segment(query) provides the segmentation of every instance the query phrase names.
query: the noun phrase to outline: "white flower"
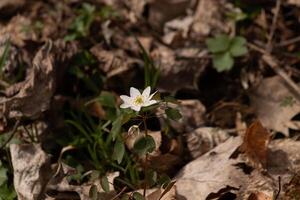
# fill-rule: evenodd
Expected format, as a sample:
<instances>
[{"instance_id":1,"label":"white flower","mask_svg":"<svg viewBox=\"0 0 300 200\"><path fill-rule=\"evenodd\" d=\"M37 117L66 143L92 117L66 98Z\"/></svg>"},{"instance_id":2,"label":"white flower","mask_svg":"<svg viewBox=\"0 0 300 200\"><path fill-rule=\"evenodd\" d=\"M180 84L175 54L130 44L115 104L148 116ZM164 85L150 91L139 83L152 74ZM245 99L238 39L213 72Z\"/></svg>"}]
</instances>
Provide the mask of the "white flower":
<instances>
[{"instance_id":1,"label":"white flower","mask_svg":"<svg viewBox=\"0 0 300 200\"><path fill-rule=\"evenodd\" d=\"M130 108L136 111L141 111L139 110L143 107L146 107L154 104L158 102L155 100L151 100L155 93L154 93L150 95L150 93L151 89L149 85L141 94L140 91L133 87L130 88L130 96L122 95L120 97L123 101L123 105L122 103L120 107L123 108Z\"/></svg>"}]
</instances>

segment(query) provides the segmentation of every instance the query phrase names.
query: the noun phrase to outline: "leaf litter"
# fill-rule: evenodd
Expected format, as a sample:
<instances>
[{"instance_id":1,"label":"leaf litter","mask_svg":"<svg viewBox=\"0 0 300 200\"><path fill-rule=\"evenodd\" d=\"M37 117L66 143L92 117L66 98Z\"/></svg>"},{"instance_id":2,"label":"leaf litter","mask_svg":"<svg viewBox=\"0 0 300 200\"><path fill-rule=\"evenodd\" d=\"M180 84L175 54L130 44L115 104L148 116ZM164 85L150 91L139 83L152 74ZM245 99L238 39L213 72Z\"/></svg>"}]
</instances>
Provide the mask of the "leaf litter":
<instances>
[{"instance_id":1,"label":"leaf litter","mask_svg":"<svg viewBox=\"0 0 300 200\"><path fill-rule=\"evenodd\" d=\"M103 177L97 176L96 180L88 179L95 167L85 156L76 167L67 165L73 163L72 158L79 158L70 151L58 161L57 154L64 146L62 141L55 142L68 132L64 125L64 115L74 115L73 111L82 109L84 102L91 102L88 113L100 120L113 119L116 106L92 100L102 91L112 91L115 97L131 86L142 85L142 73L146 66L136 39L140 42L160 73L157 88L162 95L172 95L181 100L178 105L182 119L178 121L170 120L158 111L148 121L155 143L155 151L146 158L151 168L170 175L174 181L166 187L147 189L147 199L153 200L160 199L258 199L297 199L299 192L300 150L299 135L299 101L297 91L290 87L300 82L297 32L293 29L298 23L299 2L291 0L276 5L269 1L255 2L243 1L241 5L230 2L204 0L186 1L169 0L164 2L154 0L148 1L126 1L122 3L114 0L57 2L53 0L30 2L19 1L1 1L0 8L0 56L5 52L5 44L9 44L8 55L0 74L1 80L1 135L9 136L5 131L12 130L13 124L20 123L19 130L10 134L26 144L14 144L8 139L13 170L7 179L14 184L18 199L88 199L92 198L107 199L119 199L118 192L139 197L144 192L134 188L123 188L114 183L121 177L123 168L113 169L118 174L107 173L109 187ZM230 49L230 53L243 56L229 59L232 66L221 73L213 68L214 57L218 57L222 68L229 54L213 55L206 42L220 34L225 34L229 38L239 38L242 43L242 50ZM127 145L117 149L130 152L136 140L145 135L142 131L129 136L121 135ZM262 60L266 53L280 68L268 68ZM30 132L35 129L37 133L43 132L43 137L37 134L38 144L30 143ZM111 121L99 128L102 135L107 134ZM120 152L111 154L120 165ZM257 13L247 10L242 4L257 9ZM72 142L79 148L83 140L77 139ZM77 173L81 173L82 181L75 178ZM33 128L42 121L45 126ZM64 109L75 109L66 114ZM84 168L85 172L80 172L80 166ZM2 161L9 163L3 156ZM30 129L29 134L24 129Z\"/></svg>"}]
</instances>

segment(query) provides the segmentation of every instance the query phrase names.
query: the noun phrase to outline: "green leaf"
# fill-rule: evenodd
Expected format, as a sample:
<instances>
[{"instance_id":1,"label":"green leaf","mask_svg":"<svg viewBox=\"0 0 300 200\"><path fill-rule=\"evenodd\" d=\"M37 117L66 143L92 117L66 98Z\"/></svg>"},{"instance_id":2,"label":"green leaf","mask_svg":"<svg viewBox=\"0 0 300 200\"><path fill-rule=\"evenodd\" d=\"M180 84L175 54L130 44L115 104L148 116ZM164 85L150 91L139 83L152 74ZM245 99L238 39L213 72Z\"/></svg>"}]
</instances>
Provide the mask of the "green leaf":
<instances>
[{"instance_id":1,"label":"green leaf","mask_svg":"<svg viewBox=\"0 0 300 200\"><path fill-rule=\"evenodd\" d=\"M171 96L167 96L162 99L166 102L174 103L175 104L179 104L178 100L175 98Z\"/></svg>"},{"instance_id":2,"label":"green leaf","mask_svg":"<svg viewBox=\"0 0 300 200\"><path fill-rule=\"evenodd\" d=\"M213 55L213 65L215 69L219 72L227 71L231 69L232 69L233 65L234 65L234 61L229 52L224 52L226 53L222 53Z\"/></svg>"},{"instance_id":3,"label":"green leaf","mask_svg":"<svg viewBox=\"0 0 300 200\"><path fill-rule=\"evenodd\" d=\"M119 133L120 133L121 129L123 116L121 114L112 124L111 134L112 134L113 141L114 141Z\"/></svg>"},{"instance_id":4,"label":"green leaf","mask_svg":"<svg viewBox=\"0 0 300 200\"><path fill-rule=\"evenodd\" d=\"M247 41L246 40L244 37L236 36L238 37L233 38L230 45L230 52L232 56L237 57L244 55L248 52L248 50L246 46Z\"/></svg>"},{"instance_id":5,"label":"green leaf","mask_svg":"<svg viewBox=\"0 0 300 200\"><path fill-rule=\"evenodd\" d=\"M130 198L131 197L127 194L123 194L121 200L129 200Z\"/></svg>"},{"instance_id":6,"label":"green leaf","mask_svg":"<svg viewBox=\"0 0 300 200\"><path fill-rule=\"evenodd\" d=\"M95 170L93 170L90 176L90 181L93 182L98 179L99 179L100 173L99 171Z\"/></svg>"},{"instance_id":7,"label":"green leaf","mask_svg":"<svg viewBox=\"0 0 300 200\"><path fill-rule=\"evenodd\" d=\"M0 186L4 184L6 181L7 183L7 170L2 164L0 160Z\"/></svg>"},{"instance_id":8,"label":"green leaf","mask_svg":"<svg viewBox=\"0 0 300 200\"><path fill-rule=\"evenodd\" d=\"M172 119L173 120L179 120L182 116L178 109L168 107L165 111L166 114L168 118Z\"/></svg>"},{"instance_id":9,"label":"green leaf","mask_svg":"<svg viewBox=\"0 0 300 200\"><path fill-rule=\"evenodd\" d=\"M163 186L161 187L166 186L171 182L171 181L170 177L168 175L164 174L162 175L161 175L158 181L157 180L158 185Z\"/></svg>"},{"instance_id":10,"label":"green leaf","mask_svg":"<svg viewBox=\"0 0 300 200\"><path fill-rule=\"evenodd\" d=\"M5 184L4 183L1 187L0 185L0 200L12 200L16 198L17 196L15 191L13 187L9 187Z\"/></svg>"},{"instance_id":11,"label":"green leaf","mask_svg":"<svg viewBox=\"0 0 300 200\"><path fill-rule=\"evenodd\" d=\"M98 195L97 186L96 185L92 185L89 191L89 197L93 200L97 200L98 199Z\"/></svg>"},{"instance_id":12,"label":"green leaf","mask_svg":"<svg viewBox=\"0 0 300 200\"><path fill-rule=\"evenodd\" d=\"M9 54L10 44L7 40L7 42L5 44L4 50L2 56L0 58L0 69L4 66Z\"/></svg>"},{"instance_id":13,"label":"green leaf","mask_svg":"<svg viewBox=\"0 0 300 200\"><path fill-rule=\"evenodd\" d=\"M105 192L109 192L110 191L109 188L109 184L108 179L105 175L103 178L102 176L100 183L102 188Z\"/></svg>"},{"instance_id":14,"label":"green leaf","mask_svg":"<svg viewBox=\"0 0 300 200\"><path fill-rule=\"evenodd\" d=\"M102 91L99 97L99 103L100 101L101 105L106 106L112 108L116 107L115 106L115 98L113 94L109 92L105 91Z\"/></svg>"},{"instance_id":15,"label":"green leaf","mask_svg":"<svg viewBox=\"0 0 300 200\"><path fill-rule=\"evenodd\" d=\"M141 156L145 155L146 153L150 153L154 151L156 146L154 139L153 140L152 136L148 135L146 136L141 138L136 141L134 145L134 151Z\"/></svg>"},{"instance_id":16,"label":"green leaf","mask_svg":"<svg viewBox=\"0 0 300 200\"><path fill-rule=\"evenodd\" d=\"M145 200L144 196L141 194L137 192L134 192L133 195L133 199L136 200Z\"/></svg>"},{"instance_id":17,"label":"green leaf","mask_svg":"<svg viewBox=\"0 0 300 200\"><path fill-rule=\"evenodd\" d=\"M165 189L161 195L160 194L159 200L172 189L173 186L175 185L176 181L173 181L169 183L165 188Z\"/></svg>"},{"instance_id":18,"label":"green leaf","mask_svg":"<svg viewBox=\"0 0 300 200\"><path fill-rule=\"evenodd\" d=\"M214 38L209 38L206 40L206 44L208 48L211 53L218 53L223 52L227 50L228 50L230 44L230 40L229 36L225 35L218 35Z\"/></svg>"},{"instance_id":19,"label":"green leaf","mask_svg":"<svg viewBox=\"0 0 300 200\"><path fill-rule=\"evenodd\" d=\"M149 170L145 173L147 173L146 178L147 176L147 184L151 187L157 183L157 172L153 170Z\"/></svg>"},{"instance_id":20,"label":"green leaf","mask_svg":"<svg viewBox=\"0 0 300 200\"><path fill-rule=\"evenodd\" d=\"M117 142L115 143L112 157L113 160L117 160L118 164L120 164L123 158L125 151L125 147L123 143L124 142L119 141L115 141Z\"/></svg>"}]
</instances>

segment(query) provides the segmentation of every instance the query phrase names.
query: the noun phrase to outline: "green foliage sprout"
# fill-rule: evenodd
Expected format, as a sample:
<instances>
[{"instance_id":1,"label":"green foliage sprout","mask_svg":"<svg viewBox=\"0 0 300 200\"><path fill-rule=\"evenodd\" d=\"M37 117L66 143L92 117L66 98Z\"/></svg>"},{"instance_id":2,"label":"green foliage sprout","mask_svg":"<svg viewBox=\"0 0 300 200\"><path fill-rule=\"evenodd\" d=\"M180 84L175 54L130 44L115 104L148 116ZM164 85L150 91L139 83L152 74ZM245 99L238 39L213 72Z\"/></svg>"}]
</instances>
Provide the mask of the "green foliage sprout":
<instances>
[{"instance_id":1,"label":"green foliage sprout","mask_svg":"<svg viewBox=\"0 0 300 200\"><path fill-rule=\"evenodd\" d=\"M206 42L208 49L212 54L213 63L213 67L219 72L227 71L231 70L234 65L234 58L242 56L248 53L248 50L246 45L247 41L244 37L238 36L231 38L227 35L221 34L223 35L217 35L216 37L207 39Z\"/></svg>"}]
</instances>

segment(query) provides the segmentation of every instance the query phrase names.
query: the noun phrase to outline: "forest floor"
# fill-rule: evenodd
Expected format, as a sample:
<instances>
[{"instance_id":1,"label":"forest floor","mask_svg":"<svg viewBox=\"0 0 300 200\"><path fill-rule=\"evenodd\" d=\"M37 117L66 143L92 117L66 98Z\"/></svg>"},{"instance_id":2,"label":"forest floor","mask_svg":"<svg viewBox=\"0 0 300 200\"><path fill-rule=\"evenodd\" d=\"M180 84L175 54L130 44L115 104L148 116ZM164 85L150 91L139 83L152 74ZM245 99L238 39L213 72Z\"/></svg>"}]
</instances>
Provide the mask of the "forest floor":
<instances>
[{"instance_id":1,"label":"forest floor","mask_svg":"<svg viewBox=\"0 0 300 200\"><path fill-rule=\"evenodd\" d=\"M50 0L39 1L31 0L0 0L0 200L82 199L163 200L177 199L182 200L244 199L249 200L300 200L300 35L300 0L294 0L165 0L66 0L62 1Z\"/></svg>"}]
</instances>

